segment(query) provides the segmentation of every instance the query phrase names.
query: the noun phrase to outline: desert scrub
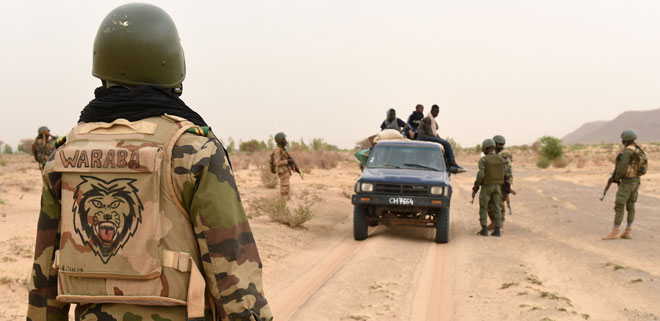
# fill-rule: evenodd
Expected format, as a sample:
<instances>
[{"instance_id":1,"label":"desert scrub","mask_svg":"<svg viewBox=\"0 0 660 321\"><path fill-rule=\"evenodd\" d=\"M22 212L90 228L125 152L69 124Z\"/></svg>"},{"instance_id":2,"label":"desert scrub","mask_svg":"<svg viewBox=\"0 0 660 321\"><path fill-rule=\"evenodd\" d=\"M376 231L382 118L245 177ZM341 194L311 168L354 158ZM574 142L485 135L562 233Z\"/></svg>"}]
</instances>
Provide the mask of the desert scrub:
<instances>
[{"instance_id":1,"label":"desert scrub","mask_svg":"<svg viewBox=\"0 0 660 321\"><path fill-rule=\"evenodd\" d=\"M269 164L265 164L259 167L261 181L266 188L271 189L275 188L278 184L278 178L277 174L272 173L270 169L270 165Z\"/></svg>"},{"instance_id":2,"label":"desert scrub","mask_svg":"<svg viewBox=\"0 0 660 321\"><path fill-rule=\"evenodd\" d=\"M274 221L293 227L301 226L313 218L314 214L312 210L313 206L321 200L318 196L303 190L300 194L292 196L296 203L291 207L288 205L286 199L276 196L258 198L250 203L254 216L267 215Z\"/></svg>"},{"instance_id":3,"label":"desert scrub","mask_svg":"<svg viewBox=\"0 0 660 321\"><path fill-rule=\"evenodd\" d=\"M543 157L541 157L537 160L536 165L538 167L544 169L548 168L551 164L551 161Z\"/></svg>"}]
</instances>

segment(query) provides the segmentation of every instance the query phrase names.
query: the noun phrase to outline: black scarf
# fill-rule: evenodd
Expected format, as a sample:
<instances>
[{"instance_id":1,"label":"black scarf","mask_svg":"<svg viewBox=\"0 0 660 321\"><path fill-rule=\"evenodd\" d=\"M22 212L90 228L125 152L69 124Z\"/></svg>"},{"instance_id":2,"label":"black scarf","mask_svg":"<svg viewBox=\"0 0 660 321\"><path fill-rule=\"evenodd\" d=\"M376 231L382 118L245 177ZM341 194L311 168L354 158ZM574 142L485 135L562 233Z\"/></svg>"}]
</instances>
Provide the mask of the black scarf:
<instances>
[{"instance_id":1,"label":"black scarf","mask_svg":"<svg viewBox=\"0 0 660 321\"><path fill-rule=\"evenodd\" d=\"M146 118L160 116L166 114L182 117L199 126L208 126L200 115L187 106L178 96L170 92L170 90L159 86L147 85L143 85L132 90L122 87L113 87L109 88L103 87L96 88L94 93L96 98L90 101L88 105L81 111L79 122L112 122L119 118L123 118L132 121L136 121Z\"/></svg>"}]
</instances>

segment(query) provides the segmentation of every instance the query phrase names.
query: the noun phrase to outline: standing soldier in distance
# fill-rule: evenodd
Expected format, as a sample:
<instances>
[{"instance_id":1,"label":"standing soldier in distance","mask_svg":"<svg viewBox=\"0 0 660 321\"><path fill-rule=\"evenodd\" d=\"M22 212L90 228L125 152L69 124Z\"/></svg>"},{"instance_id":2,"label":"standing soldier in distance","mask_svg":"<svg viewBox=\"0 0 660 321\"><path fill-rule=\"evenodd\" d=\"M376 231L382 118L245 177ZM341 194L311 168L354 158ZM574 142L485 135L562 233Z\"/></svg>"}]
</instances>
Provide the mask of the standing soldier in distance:
<instances>
[{"instance_id":1,"label":"standing soldier in distance","mask_svg":"<svg viewBox=\"0 0 660 321\"><path fill-rule=\"evenodd\" d=\"M275 141L277 145L271 156L275 167L275 171L279 178L280 184L280 194L282 198L288 199L290 194L290 182L292 161L286 149L287 142L285 133L280 132L275 135Z\"/></svg>"},{"instance_id":2,"label":"standing soldier in distance","mask_svg":"<svg viewBox=\"0 0 660 321\"><path fill-rule=\"evenodd\" d=\"M635 142L637 135L633 130L624 130L621 135L622 143L624 147L623 151L617 156L615 169L610 181L614 183L618 184L614 208L615 212L614 225L610 234L602 237L603 240L610 240L619 238L619 231L624 215L624 209L628 211L627 220L627 227L620 237L624 239L631 239L631 229L635 216L635 203L637 200L640 183L640 176L645 174L647 169L647 159L644 151Z\"/></svg>"},{"instance_id":3,"label":"standing soldier in distance","mask_svg":"<svg viewBox=\"0 0 660 321\"><path fill-rule=\"evenodd\" d=\"M513 182L512 169L512 156L510 152L503 149L506 143L505 137L501 135L497 135L492 138L495 142L495 153L499 155L503 158L505 162L504 167L505 165L505 180L502 186L501 211L502 215L502 229L505 219L505 201L510 193L515 195L515 191L510 188ZM488 230L493 230L495 226L493 212L494 214L494 205L495 199L493 199L488 207L488 215L491 221L491 222L488 226Z\"/></svg>"},{"instance_id":4,"label":"standing soldier in distance","mask_svg":"<svg viewBox=\"0 0 660 321\"><path fill-rule=\"evenodd\" d=\"M35 159L39 164L39 168L43 170L45 164L55 148L54 145L55 137L50 134L49 128L45 126L38 127L38 135L35 140L31 147L32 153Z\"/></svg>"},{"instance_id":5,"label":"standing soldier in distance","mask_svg":"<svg viewBox=\"0 0 660 321\"><path fill-rule=\"evenodd\" d=\"M488 206L491 200L495 200L494 205L494 210L495 228L491 235L501 237L501 201L502 195L501 186L504 182L504 159L495 153L495 142L491 139L485 139L482 144L482 150L485 155L481 157L478 163L479 168L473 188L473 194L480 190L479 197L479 203L480 207L479 212L480 222L482 229L478 234L482 236L488 236L487 221L487 216Z\"/></svg>"},{"instance_id":6,"label":"standing soldier in distance","mask_svg":"<svg viewBox=\"0 0 660 321\"><path fill-rule=\"evenodd\" d=\"M70 303L76 303L75 320L253 320L273 320L263 292L260 257L240 197L226 151L202 118L180 99L185 72L184 56L176 27L168 14L156 6L140 3L122 5L110 12L101 23L94 44L92 75L101 79L102 86L95 90L95 97L82 111L78 123L50 158L45 167L33 269L30 284L27 320L68 320Z\"/></svg>"}]
</instances>

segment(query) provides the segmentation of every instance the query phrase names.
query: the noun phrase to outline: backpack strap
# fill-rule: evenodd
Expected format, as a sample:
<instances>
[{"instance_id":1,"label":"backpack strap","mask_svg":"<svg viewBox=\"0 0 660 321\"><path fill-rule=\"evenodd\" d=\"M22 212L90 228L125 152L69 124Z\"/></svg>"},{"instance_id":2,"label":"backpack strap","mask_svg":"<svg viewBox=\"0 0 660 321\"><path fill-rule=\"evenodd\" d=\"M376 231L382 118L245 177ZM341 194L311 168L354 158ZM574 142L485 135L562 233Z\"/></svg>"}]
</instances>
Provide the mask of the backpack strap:
<instances>
[{"instance_id":1,"label":"backpack strap","mask_svg":"<svg viewBox=\"0 0 660 321\"><path fill-rule=\"evenodd\" d=\"M172 154L173 148L176 143L181 136L189 129L195 126L191 123L186 121L179 124L182 125L176 133L172 136L170 141L167 146L166 155L166 160L167 166L165 167L169 170L172 164ZM183 205L177 196L174 190L173 178L171 174L172 173L168 173L168 188L174 203L187 217L190 221L191 219L189 212L183 207Z\"/></svg>"}]
</instances>

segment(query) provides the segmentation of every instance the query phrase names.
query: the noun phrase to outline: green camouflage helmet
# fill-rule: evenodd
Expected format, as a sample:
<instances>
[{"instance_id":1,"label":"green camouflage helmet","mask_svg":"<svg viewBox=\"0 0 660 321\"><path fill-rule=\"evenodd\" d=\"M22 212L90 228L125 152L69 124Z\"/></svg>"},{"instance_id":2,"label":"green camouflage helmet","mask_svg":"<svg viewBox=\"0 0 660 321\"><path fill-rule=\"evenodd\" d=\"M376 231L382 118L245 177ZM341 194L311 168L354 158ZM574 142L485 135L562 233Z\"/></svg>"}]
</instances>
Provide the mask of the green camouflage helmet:
<instances>
[{"instance_id":1,"label":"green camouflage helmet","mask_svg":"<svg viewBox=\"0 0 660 321\"><path fill-rule=\"evenodd\" d=\"M625 141L634 141L636 138L637 140L637 135L635 131L633 130L624 130L621 134L621 139Z\"/></svg>"},{"instance_id":2,"label":"green camouflage helmet","mask_svg":"<svg viewBox=\"0 0 660 321\"><path fill-rule=\"evenodd\" d=\"M45 131L49 131L49 128L46 126L42 126L38 128L38 135L42 135Z\"/></svg>"},{"instance_id":3,"label":"green camouflage helmet","mask_svg":"<svg viewBox=\"0 0 660 321\"><path fill-rule=\"evenodd\" d=\"M495 143L503 145L506 144L506 140L504 136L500 135L497 135L493 137L493 139Z\"/></svg>"},{"instance_id":4,"label":"green camouflage helmet","mask_svg":"<svg viewBox=\"0 0 660 321\"><path fill-rule=\"evenodd\" d=\"M280 132L275 135L274 139L277 144L281 144L284 138L286 138L286 134L282 132Z\"/></svg>"},{"instance_id":5,"label":"green camouflage helmet","mask_svg":"<svg viewBox=\"0 0 660 321\"><path fill-rule=\"evenodd\" d=\"M164 10L151 4L139 3L130 3L116 8L108 14L102 22L97 32L93 49L93 62L92 75L106 81L130 86L149 85L158 85L168 88L179 88L185 77L185 62L183 49L180 44L180 40L177 29L172 19Z\"/></svg>"},{"instance_id":6,"label":"green camouflage helmet","mask_svg":"<svg viewBox=\"0 0 660 321\"><path fill-rule=\"evenodd\" d=\"M484 149L497 146L496 145L495 142L493 139L485 139L482 144L482 148Z\"/></svg>"}]
</instances>

